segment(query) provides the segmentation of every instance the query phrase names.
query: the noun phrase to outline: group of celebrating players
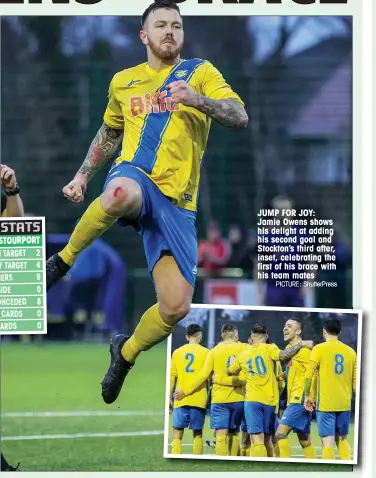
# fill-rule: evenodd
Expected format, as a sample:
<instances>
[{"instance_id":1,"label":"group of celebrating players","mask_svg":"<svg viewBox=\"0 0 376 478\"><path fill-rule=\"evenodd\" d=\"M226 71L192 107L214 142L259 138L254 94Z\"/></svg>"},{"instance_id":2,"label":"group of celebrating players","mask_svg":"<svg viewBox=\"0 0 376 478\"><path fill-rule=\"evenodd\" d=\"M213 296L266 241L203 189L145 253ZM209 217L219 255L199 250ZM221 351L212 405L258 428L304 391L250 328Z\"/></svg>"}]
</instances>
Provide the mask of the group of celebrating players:
<instances>
[{"instance_id":1,"label":"group of celebrating players","mask_svg":"<svg viewBox=\"0 0 376 478\"><path fill-rule=\"evenodd\" d=\"M199 455L203 453L203 431L207 406L210 401L210 427L215 430L215 454L221 456L239 456L292 458L291 446L288 436L292 431L296 433L306 459L316 459L316 448L311 437L312 413L315 409L319 436L322 442L322 459L334 461L336 444L340 460L351 460L351 447L347 439L350 423L352 398L356 388L356 351L339 340L341 322L335 318L327 319L323 325L323 343L313 346L313 341L302 341L303 323L294 317L286 321L283 330L284 340L289 343L283 352L274 344L269 344L267 328L260 324L253 327L246 343L240 342L237 326L226 324L222 328L220 341L211 351L201 345L203 335L202 328L195 324L189 325L186 331L187 344L175 350L172 354L170 376L170 409L173 425L172 454L182 454L182 442L184 430L189 427L193 432L193 454ZM280 394L287 387L287 407L279 420Z\"/></svg>"}]
</instances>

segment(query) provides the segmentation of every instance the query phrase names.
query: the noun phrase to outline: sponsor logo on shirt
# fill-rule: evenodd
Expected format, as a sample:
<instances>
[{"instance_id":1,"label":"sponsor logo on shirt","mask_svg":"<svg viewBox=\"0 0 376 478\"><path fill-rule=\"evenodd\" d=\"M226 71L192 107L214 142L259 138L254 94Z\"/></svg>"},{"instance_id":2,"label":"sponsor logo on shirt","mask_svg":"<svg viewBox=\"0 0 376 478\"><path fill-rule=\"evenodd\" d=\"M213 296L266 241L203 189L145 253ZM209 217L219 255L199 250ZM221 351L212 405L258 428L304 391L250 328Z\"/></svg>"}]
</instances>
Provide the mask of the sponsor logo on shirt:
<instances>
[{"instance_id":1,"label":"sponsor logo on shirt","mask_svg":"<svg viewBox=\"0 0 376 478\"><path fill-rule=\"evenodd\" d=\"M180 70L175 73L175 77L179 79L185 78L188 74L188 70Z\"/></svg>"},{"instance_id":2,"label":"sponsor logo on shirt","mask_svg":"<svg viewBox=\"0 0 376 478\"><path fill-rule=\"evenodd\" d=\"M130 87L137 83L141 81L142 80L132 80L128 85L128 87Z\"/></svg>"},{"instance_id":3,"label":"sponsor logo on shirt","mask_svg":"<svg viewBox=\"0 0 376 478\"><path fill-rule=\"evenodd\" d=\"M167 97L167 91L163 91L152 94L148 93L143 96L136 96L130 98L130 106L131 112L133 117L136 117L144 113L149 114L154 114L176 111L180 110L180 104L176 104L173 102L171 97Z\"/></svg>"},{"instance_id":4,"label":"sponsor logo on shirt","mask_svg":"<svg viewBox=\"0 0 376 478\"><path fill-rule=\"evenodd\" d=\"M192 202L192 195L188 194L184 194L185 201L186 200Z\"/></svg>"}]
</instances>

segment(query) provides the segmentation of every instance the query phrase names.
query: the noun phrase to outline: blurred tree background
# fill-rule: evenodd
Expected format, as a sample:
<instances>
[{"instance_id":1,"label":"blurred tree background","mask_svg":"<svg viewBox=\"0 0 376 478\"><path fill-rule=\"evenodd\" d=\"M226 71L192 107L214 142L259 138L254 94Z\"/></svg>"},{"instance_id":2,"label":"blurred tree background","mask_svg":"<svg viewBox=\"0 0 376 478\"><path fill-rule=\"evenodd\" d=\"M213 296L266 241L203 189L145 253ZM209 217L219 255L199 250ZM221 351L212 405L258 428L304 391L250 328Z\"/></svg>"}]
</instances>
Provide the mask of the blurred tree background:
<instances>
[{"instance_id":1,"label":"blurred tree background","mask_svg":"<svg viewBox=\"0 0 376 478\"><path fill-rule=\"evenodd\" d=\"M352 22L350 17L185 17L185 41L184 57L198 57L210 60L245 101L250 118L250 126L246 131L234 132L214 124L203 169L198 226L200 235L204 235L204 225L211 217L219 220L225 234L231 222L248 229L255 226L257 211L268 204L277 193L289 194L299 207L314 208L319 217L333 218L345 241L351 241L352 221ZM145 50L139 39L139 19L135 17L1 17L2 92L2 162L16 168L28 214L47 216L48 232L70 232L90 201L100 194L108 167L100 172L90 185L85 203L78 206L68 203L61 194L61 189L73 176L84 158L90 143L101 123L106 104L108 86L113 73L146 60ZM145 267L142 246L135 233L115 228L104 238L119 250L129 267Z\"/></svg>"}]
</instances>

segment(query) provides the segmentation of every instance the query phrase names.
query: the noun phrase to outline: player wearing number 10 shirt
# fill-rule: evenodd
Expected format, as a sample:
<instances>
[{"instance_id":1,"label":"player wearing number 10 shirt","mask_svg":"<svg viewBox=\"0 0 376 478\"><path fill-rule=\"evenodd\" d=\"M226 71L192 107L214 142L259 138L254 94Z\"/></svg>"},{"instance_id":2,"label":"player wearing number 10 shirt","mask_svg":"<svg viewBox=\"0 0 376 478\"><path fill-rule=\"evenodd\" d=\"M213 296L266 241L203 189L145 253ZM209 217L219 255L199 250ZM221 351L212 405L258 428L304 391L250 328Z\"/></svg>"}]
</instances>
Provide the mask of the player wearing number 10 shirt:
<instances>
[{"instance_id":1,"label":"player wearing number 10 shirt","mask_svg":"<svg viewBox=\"0 0 376 478\"><path fill-rule=\"evenodd\" d=\"M172 454L182 454L182 440L185 428L190 428L193 432L193 454L197 455L201 455L203 451L203 445L202 430L204 426L206 407L208 399L208 384L204 382L199 387L194 393L179 400L175 400L173 404L173 431ZM192 384L204 365L208 353L208 349L200 345L202 340L202 328L196 324L192 324L187 327L186 336L188 343L174 351L171 359L170 382L170 398L172 398L174 387L188 387Z\"/></svg>"},{"instance_id":2,"label":"player wearing number 10 shirt","mask_svg":"<svg viewBox=\"0 0 376 478\"><path fill-rule=\"evenodd\" d=\"M351 460L351 448L347 440L350 422L352 396L356 389L356 377L357 357L355 351L338 339L341 331L341 322L337 319L329 319L324 323L323 332L325 342L314 347L305 376L305 391L306 395L305 406L308 410L313 410L315 399L309 395L313 374L318 371L319 381L316 409L316 416L318 427L318 431L323 443L322 459L335 460L334 449L335 443L337 443L339 455L342 460Z\"/></svg>"},{"instance_id":3,"label":"player wearing number 10 shirt","mask_svg":"<svg viewBox=\"0 0 376 478\"><path fill-rule=\"evenodd\" d=\"M246 382L246 388L244 410L248 433L251 435L252 444L249 456L258 457L267 457L265 442L269 442L274 431L275 413L279 398L279 390L275 373L276 363L281 360L285 360L292 357L300 351L302 347L311 345L311 344L303 342L282 352L275 344L267 344L268 336L266 327L262 325L255 325L252 329L250 343L238 356L228 368L228 374L235 375L243 371Z\"/></svg>"}]
</instances>

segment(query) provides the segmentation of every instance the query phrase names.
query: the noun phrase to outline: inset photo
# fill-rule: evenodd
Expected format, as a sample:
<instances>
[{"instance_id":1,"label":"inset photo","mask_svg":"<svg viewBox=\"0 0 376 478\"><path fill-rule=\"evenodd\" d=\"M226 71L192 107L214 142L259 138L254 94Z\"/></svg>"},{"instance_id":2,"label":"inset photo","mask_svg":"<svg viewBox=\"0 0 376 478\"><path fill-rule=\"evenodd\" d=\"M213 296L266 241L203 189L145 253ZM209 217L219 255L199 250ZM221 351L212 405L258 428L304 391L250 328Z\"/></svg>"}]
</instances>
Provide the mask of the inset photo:
<instances>
[{"instance_id":1,"label":"inset photo","mask_svg":"<svg viewBox=\"0 0 376 478\"><path fill-rule=\"evenodd\" d=\"M357 310L272 308L202 305L195 305L188 316L177 326L168 343L165 433L165 457L202 459L357 464L358 434L362 313Z\"/></svg>"}]
</instances>

